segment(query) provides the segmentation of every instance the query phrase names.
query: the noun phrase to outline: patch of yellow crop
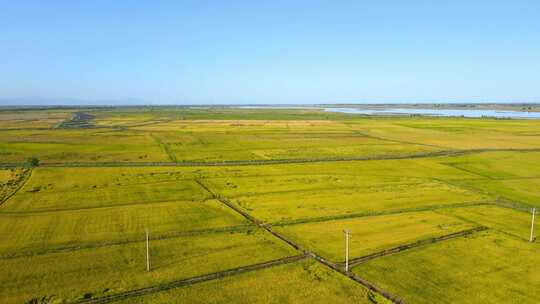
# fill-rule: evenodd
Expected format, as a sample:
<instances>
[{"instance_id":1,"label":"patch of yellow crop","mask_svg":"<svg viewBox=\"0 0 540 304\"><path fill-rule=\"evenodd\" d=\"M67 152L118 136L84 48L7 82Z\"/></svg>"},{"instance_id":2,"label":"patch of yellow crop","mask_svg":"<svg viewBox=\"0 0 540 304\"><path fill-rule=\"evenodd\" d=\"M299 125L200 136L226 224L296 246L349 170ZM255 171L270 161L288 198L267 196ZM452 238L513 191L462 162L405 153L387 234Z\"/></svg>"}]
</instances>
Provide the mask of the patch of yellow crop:
<instances>
[{"instance_id":1,"label":"patch of yellow crop","mask_svg":"<svg viewBox=\"0 0 540 304\"><path fill-rule=\"evenodd\" d=\"M492 231L487 231L469 237L450 240L372 260L353 268L354 272L359 274L364 278L391 292L398 294L408 303L539 303L540 295L530 291L540 289L540 274L536 269L540 261L540 243L531 243Z\"/></svg>"},{"instance_id":2,"label":"patch of yellow crop","mask_svg":"<svg viewBox=\"0 0 540 304\"><path fill-rule=\"evenodd\" d=\"M138 298L134 298L123 301L120 303L146 303L169 304L181 299L187 303L199 304L208 303L243 303L247 304L288 303L307 304L323 302L339 304L344 303L374 304L390 303L383 298L370 291L366 288L341 275L336 273L312 260L308 260L243 274L236 276L189 286Z\"/></svg>"},{"instance_id":3,"label":"patch of yellow crop","mask_svg":"<svg viewBox=\"0 0 540 304\"><path fill-rule=\"evenodd\" d=\"M451 217L428 211L426 212L416 212L376 216L363 217L341 220L326 221L275 227L276 231L282 232L286 236L291 238L306 248L318 253L324 257L336 262L344 262L345 258L344 253L345 240L343 230L349 230L351 234L349 245L349 255L351 259L356 258L404 244L410 244L416 241L438 237L473 228L479 226Z\"/></svg>"}]
</instances>

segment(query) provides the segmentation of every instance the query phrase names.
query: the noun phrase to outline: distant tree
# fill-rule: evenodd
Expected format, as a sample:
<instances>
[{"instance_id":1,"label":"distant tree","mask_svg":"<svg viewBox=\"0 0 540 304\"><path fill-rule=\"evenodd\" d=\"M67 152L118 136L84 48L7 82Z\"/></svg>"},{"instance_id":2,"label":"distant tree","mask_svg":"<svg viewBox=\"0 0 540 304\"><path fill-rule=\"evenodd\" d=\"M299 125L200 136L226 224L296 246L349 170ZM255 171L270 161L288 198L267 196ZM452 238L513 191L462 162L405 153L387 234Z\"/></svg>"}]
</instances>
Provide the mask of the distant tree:
<instances>
[{"instance_id":1,"label":"distant tree","mask_svg":"<svg viewBox=\"0 0 540 304\"><path fill-rule=\"evenodd\" d=\"M32 157L27 159L27 164L31 167L35 167L39 166L40 161L39 160L38 158Z\"/></svg>"}]
</instances>

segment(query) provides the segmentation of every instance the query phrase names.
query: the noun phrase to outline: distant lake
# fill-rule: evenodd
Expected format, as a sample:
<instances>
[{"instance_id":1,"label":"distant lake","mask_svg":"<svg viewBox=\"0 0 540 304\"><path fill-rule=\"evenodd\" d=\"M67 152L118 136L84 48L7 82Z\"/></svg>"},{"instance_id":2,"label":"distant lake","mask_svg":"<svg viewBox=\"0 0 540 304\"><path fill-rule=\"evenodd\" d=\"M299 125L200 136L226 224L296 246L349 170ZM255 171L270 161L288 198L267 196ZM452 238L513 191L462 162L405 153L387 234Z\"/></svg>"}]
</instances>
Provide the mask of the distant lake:
<instances>
[{"instance_id":1,"label":"distant lake","mask_svg":"<svg viewBox=\"0 0 540 304\"><path fill-rule=\"evenodd\" d=\"M250 105L248 106L236 106L236 108L247 109L309 109L317 109L320 107L316 107L297 105L299 106L293 105Z\"/></svg>"},{"instance_id":2,"label":"distant lake","mask_svg":"<svg viewBox=\"0 0 540 304\"><path fill-rule=\"evenodd\" d=\"M324 111L331 112L335 112L351 114L376 115L409 115L411 114L433 116L452 117L462 117L479 118L484 117L507 118L536 119L540 119L540 112L505 111L499 110L471 110L449 109L414 109L400 108L376 109L372 110L368 109L348 108L324 108Z\"/></svg>"}]
</instances>

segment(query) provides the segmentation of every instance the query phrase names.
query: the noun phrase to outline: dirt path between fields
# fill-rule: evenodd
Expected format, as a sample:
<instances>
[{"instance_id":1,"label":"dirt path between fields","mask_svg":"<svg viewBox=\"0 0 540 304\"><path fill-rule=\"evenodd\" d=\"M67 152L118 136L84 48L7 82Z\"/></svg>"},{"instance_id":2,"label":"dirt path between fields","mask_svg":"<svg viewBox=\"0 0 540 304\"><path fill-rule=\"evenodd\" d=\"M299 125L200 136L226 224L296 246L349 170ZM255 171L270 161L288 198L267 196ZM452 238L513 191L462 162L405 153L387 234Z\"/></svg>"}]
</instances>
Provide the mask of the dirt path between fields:
<instances>
[{"instance_id":1,"label":"dirt path between fields","mask_svg":"<svg viewBox=\"0 0 540 304\"><path fill-rule=\"evenodd\" d=\"M522 149L496 149L486 148L484 149L448 150L397 155L386 155L372 156L350 157L328 158L296 159L280 159L258 160L233 160L209 162L196 162L188 161L168 162L65 162L61 163L55 162L43 163L39 166L48 167L140 167L163 166L193 167L208 166L239 166L262 165L285 164L310 163L331 162L363 161L382 160L393 160L410 159L467 155L472 154L490 152L540 152L540 148ZM6 168L21 167L25 163L12 162L14 163L0 163L0 167Z\"/></svg>"},{"instance_id":2,"label":"dirt path between fields","mask_svg":"<svg viewBox=\"0 0 540 304\"><path fill-rule=\"evenodd\" d=\"M66 252L72 252L81 250L94 249L98 248L132 244L137 243L141 243L145 241L145 236L141 233L140 237L127 238L123 240L97 242L93 243L81 244L66 245L40 250L30 251L18 250L13 253L6 253L0 254L0 260L6 260L24 257L31 257ZM254 228L248 224L246 225L231 226L219 228L207 228L190 230L159 233L153 233L149 240L157 241L177 238L212 234L245 232Z\"/></svg>"},{"instance_id":3,"label":"dirt path between fields","mask_svg":"<svg viewBox=\"0 0 540 304\"><path fill-rule=\"evenodd\" d=\"M109 303L126 299L164 291L171 289L222 278L271 267L291 263L305 259L310 256L306 254L301 254L303 255L292 256L266 262L235 268L219 272L212 273L185 279L170 282L148 287L137 289L102 297L91 299L82 299L71 303L84 304L96 304Z\"/></svg>"},{"instance_id":4,"label":"dirt path between fields","mask_svg":"<svg viewBox=\"0 0 540 304\"><path fill-rule=\"evenodd\" d=\"M381 295L394 303L399 303L401 304L406 303L402 299L366 280L350 272L346 272L336 264L330 262L313 252L308 250L277 232L273 231L270 227L254 217L250 215L236 206L227 199L216 194L211 190L202 182L199 180L195 180L199 185L207 191L215 198L259 227L265 230L279 239L285 242L294 248L301 251L306 255L310 256L324 265L348 277L354 281L375 292Z\"/></svg>"},{"instance_id":5,"label":"dirt path between fields","mask_svg":"<svg viewBox=\"0 0 540 304\"><path fill-rule=\"evenodd\" d=\"M434 211L444 209L450 209L467 207L478 206L495 206L497 205L490 200L485 201L466 202L442 205L434 205L393 210L383 211L372 211L357 213L353 213L342 215L307 218L303 218L294 220L270 223L269 226L274 227L288 226L311 223L322 222L337 220L343 220L357 218L370 217L394 215L406 213Z\"/></svg>"},{"instance_id":6,"label":"dirt path between fields","mask_svg":"<svg viewBox=\"0 0 540 304\"><path fill-rule=\"evenodd\" d=\"M351 267L364 263L373 259L389 255L394 254L407 250L428 245L460 237L471 235L471 234L487 230L488 228L483 226L479 226L474 228L461 231L438 237L431 238L417 241L412 243L402 245L374 253L361 257L349 260L349 267Z\"/></svg>"},{"instance_id":7,"label":"dirt path between fields","mask_svg":"<svg viewBox=\"0 0 540 304\"><path fill-rule=\"evenodd\" d=\"M12 197L21 189L23 188L26 183L30 178L32 174L32 169L22 169L24 170L23 175L18 183L15 187L12 192L7 195L1 200L0 201L0 206L1 206L5 203Z\"/></svg>"}]
</instances>

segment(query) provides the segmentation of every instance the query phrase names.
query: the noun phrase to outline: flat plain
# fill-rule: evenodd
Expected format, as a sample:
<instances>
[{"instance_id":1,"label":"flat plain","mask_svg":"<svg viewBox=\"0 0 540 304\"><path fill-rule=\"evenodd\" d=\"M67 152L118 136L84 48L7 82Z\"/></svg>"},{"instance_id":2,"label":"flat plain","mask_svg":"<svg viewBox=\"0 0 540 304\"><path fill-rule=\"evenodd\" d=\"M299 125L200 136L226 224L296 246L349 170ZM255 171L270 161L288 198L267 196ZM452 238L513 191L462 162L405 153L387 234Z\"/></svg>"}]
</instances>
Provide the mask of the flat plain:
<instances>
[{"instance_id":1,"label":"flat plain","mask_svg":"<svg viewBox=\"0 0 540 304\"><path fill-rule=\"evenodd\" d=\"M372 117L325 112L315 109L240 109L228 107L122 107L118 108L0 109L0 303L286 303L479 303L537 303L540 284L538 239L530 240L531 208L540 206L540 120L520 120L419 117ZM352 233L349 245L350 271L344 271L345 253L344 229Z\"/></svg>"}]
</instances>

